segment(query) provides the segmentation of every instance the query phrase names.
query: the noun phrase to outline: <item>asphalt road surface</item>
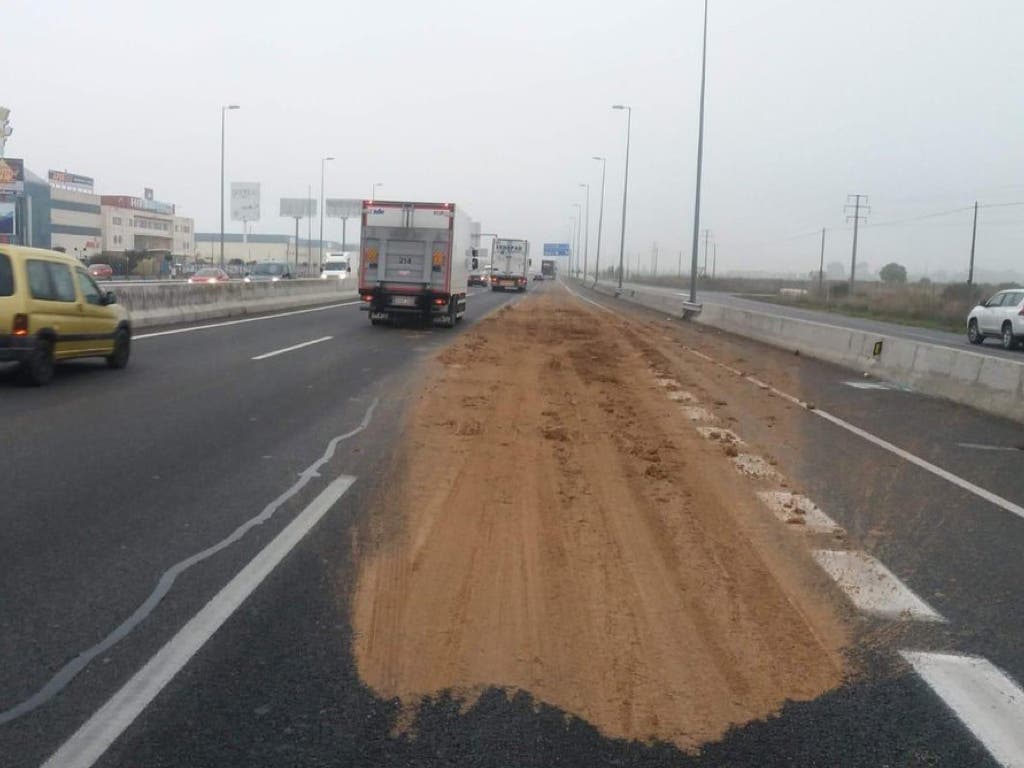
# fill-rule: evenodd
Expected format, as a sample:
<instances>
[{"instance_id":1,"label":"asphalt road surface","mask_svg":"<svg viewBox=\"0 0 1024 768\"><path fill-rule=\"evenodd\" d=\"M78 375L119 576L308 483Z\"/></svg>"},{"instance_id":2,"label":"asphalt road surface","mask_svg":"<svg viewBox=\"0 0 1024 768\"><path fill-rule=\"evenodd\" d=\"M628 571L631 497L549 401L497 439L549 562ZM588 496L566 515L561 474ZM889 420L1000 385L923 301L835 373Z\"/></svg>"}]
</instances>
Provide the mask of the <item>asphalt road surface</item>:
<instances>
[{"instance_id":1,"label":"asphalt road surface","mask_svg":"<svg viewBox=\"0 0 1024 768\"><path fill-rule=\"evenodd\" d=\"M818 700L786 706L778 717L737 728L696 756L667 745L616 741L525 692L485 691L472 708L441 694L420 707L414 732L397 732L398 702L381 700L359 680L349 651L352 638L347 601L356 578L350 534L363 523L369 497L388 484L388 459L402 437L402 414L418 383L419 361L446 343L453 331L372 328L359 308L347 302L327 308L140 337L124 373L86 362L63 366L48 389L24 389L0 371L0 436L6 448L0 470L0 766L39 766L63 747L54 765L217 767L222 766L472 765L477 766L988 766L1024 764L995 758L926 682L897 658L902 649L981 656L1016 680L1024 680L1024 518L808 410L802 415L800 439L776 445L769 425L745 415L741 401L732 405L737 429L747 440L772 446L780 465L857 541L945 619L941 622L891 624L862 617L855 653L866 672ZM1024 505L1024 436L1020 425L902 390L856 388L848 371L709 331L665 325L706 353L765 377L787 369L802 399L1013 505ZM517 296L482 292L472 296L463 333L481 316ZM588 299L640 318L663 317L594 293ZM160 580L176 576L159 602L146 606ZM560 290L549 283L530 290Z\"/></svg>"},{"instance_id":2,"label":"asphalt road surface","mask_svg":"<svg viewBox=\"0 0 1024 768\"><path fill-rule=\"evenodd\" d=\"M1020 351L1007 351L1000 348L998 339L988 338L983 345L971 345L966 336L966 316L963 335L914 326L887 322L761 301L724 292L701 291L697 299L702 302L725 305L758 312L810 321L960 349L969 349L974 352L996 356L1003 356L1024 362L1024 354ZM628 283L624 283L624 288L688 298L688 292L673 288Z\"/></svg>"}]
</instances>

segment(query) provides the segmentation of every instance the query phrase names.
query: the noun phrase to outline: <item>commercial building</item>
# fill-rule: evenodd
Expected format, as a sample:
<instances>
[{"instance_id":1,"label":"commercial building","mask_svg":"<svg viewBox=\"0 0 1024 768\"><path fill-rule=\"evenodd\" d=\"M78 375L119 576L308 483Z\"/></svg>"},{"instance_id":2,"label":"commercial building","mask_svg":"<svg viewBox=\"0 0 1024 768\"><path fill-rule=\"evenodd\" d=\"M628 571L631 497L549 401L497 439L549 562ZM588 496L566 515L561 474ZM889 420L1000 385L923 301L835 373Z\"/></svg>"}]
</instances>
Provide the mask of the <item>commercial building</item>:
<instances>
[{"instance_id":1,"label":"commercial building","mask_svg":"<svg viewBox=\"0 0 1024 768\"><path fill-rule=\"evenodd\" d=\"M157 201L149 195L145 197L103 195L101 199L101 209L104 252L113 253L152 251L169 253L182 261L195 255L195 236L193 219L176 215L174 205Z\"/></svg>"},{"instance_id":2,"label":"commercial building","mask_svg":"<svg viewBox=\"0 0 1024 768\"><path fill-rule=\"evenodd\" d=\"M224 258L226 264L237 259L245 263L274 261L296 264L295 236L266 234L250 234L243 240L242 234L224 233ZM199 233L195 236L199 257L202 261L220 264L220 233ZM299 238L298 262L301 267L312 263L318 269L319 247L319 239L310 240ZM344 250L339 242L324 240L324 252Z\"/></svg>"},{"instance_id":3,"label":"commercial building","mask_svg":"<svg viewBox=\"0 0 1024 768\"><path fill-rule=\"evenodd\" d=\"M68 254L87 262L91 257L100 255L103 248L101 204L100 197L93 193L93 178L65 172L50 170L48 175L49 197L49 231L51 248L61 248Z\"/></svg>"}]
</instances>

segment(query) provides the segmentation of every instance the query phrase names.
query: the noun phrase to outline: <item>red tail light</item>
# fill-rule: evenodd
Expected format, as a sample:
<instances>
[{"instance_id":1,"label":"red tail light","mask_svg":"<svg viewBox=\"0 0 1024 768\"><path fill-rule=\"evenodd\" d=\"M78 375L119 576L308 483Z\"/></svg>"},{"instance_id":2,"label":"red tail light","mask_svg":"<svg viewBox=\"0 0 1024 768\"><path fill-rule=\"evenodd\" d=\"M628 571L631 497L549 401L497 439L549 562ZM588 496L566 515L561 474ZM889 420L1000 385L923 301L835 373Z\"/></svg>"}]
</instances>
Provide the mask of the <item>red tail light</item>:
<instances>
[{"instance_id":1,"label":"red tail light","mask_svg":"<svg viewBox=\"0 0 1024 768\"><path fill-rule=\"evenodd\" d=\"M1022 308L1018 311L1018 315L1020 316L1024 316L1024 306L1022 306Z\"/></svg>"},{"instance_id":2,"label":"red tail light","mask_svg":"<svg viewBox=\"0 0 1024 768\"><path fill-rule=\"evenodd\" d=\"M438 297L433 300L433 304L440 306L447 304L447 300L444 298Z\"/></svg>"},{"instance_id":3,"label":"red tail light","mask_svg":"<svg viewBox=\"0 0 1024 768\"><path fill-rule=\"evenodd\" d=\"M365 302L371 302L374 296L367 294L361 296L361 300Z\"/></svg>"},{"instance_id":4,"label":"red tail light","mask_svg":"<svg viewBox=\"0 0 1024 768\"><path fill-rule=\"evenodd\" d=\"M17 337L23 337L28 335L29 321L28 315L24 314L15 314L13 322L13 335Z\"/></svg>"}]
</instances>

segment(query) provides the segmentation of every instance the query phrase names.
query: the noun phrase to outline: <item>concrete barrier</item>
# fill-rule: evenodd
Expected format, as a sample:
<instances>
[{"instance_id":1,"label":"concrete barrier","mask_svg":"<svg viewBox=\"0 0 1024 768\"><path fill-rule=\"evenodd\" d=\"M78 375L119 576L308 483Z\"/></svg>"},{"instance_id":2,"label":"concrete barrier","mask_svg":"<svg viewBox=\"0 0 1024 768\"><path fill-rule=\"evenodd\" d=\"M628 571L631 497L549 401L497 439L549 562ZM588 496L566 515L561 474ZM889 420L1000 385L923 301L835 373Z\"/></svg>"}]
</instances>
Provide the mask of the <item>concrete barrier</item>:
<instances>
[{"instance_id":1,"label":"concrete barrier","mask_svg":"<svg viewBox=\"0 0 1024 768\"><path fill-rule=\"evenodd\" d=\"M699 323L778 347L876 376L925 394L941 397L1004 417L1024 422L1024 360L1016 360L892 336L758 311L705 302L702 312L693 319ZM676 317L682 316L682 304L679 298L630 289L618 297ZM614 296L615 287L601 283L595 290Z\"/></svg>"},{"instance_id":2,"label":"concrete barrier","mask_svg":"<svg viewBox=\"0 0 1024 768\"><path fill-rule=\"evenodd\" d=\"M111 286L119 301L128 309L134 328L226 318L312 306L355 298L357 285L355 276L342 279L314 279L248 283L237 281L221 284L153 283Z\"/></svg>"}]
</instances>

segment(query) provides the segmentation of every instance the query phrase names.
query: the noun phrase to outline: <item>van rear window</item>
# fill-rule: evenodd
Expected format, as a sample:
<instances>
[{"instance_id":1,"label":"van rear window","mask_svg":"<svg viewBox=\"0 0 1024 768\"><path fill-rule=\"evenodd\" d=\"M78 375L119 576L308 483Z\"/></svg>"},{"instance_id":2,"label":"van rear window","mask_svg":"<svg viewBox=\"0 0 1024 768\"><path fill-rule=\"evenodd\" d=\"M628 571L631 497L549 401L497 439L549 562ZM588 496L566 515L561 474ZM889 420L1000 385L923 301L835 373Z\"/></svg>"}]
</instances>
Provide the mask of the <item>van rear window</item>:
<instances>
[{"instance_id":1,"label":"van rear window","mask_svg":"<svg viewBox=\"0 0 1024 768\"><path fill-rule=\"evenodd\" d=\"M0 253L0 297L7 296L12 296L14 291L14 283L12 267L9 257L6 254Z\"/></svg>"}]
</instances>

